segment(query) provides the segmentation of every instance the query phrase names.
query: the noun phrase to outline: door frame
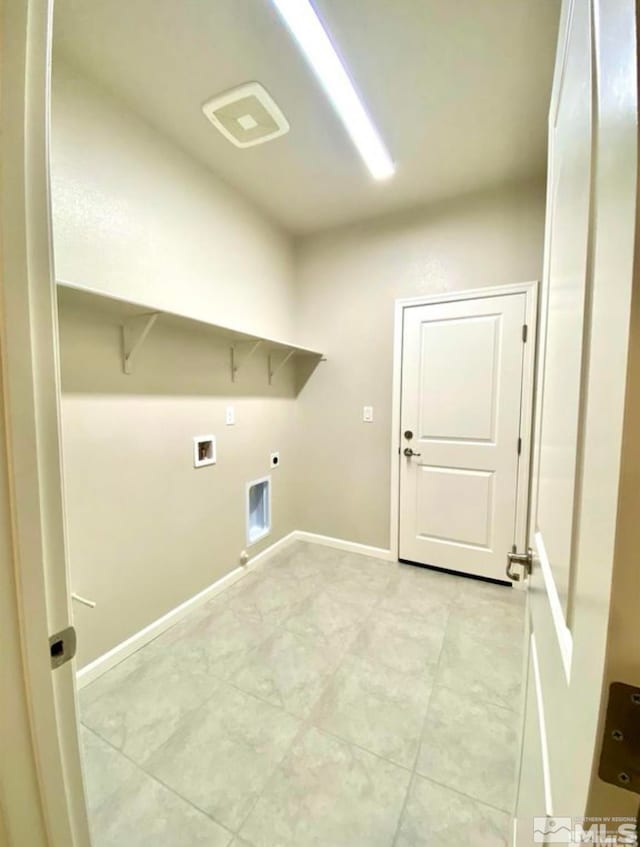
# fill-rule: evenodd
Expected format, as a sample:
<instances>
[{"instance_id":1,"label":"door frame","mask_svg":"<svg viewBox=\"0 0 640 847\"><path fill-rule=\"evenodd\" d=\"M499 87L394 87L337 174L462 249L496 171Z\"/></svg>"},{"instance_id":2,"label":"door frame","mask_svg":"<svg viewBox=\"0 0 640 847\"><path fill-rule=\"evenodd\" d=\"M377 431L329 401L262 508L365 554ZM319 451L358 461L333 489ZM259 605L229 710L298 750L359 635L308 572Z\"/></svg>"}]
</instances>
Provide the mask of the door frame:
<instances>
[{"instance_id":1,"label":"door frame","mask_svg":"<svg viewBox=\"0 0 640 847\"><path fill-rule=\"evenodd\" d=\"M75 662L71 661L52 672L48 636L69 626L71 612L68 592L61 462L56 296L53 272L49 163L49 126L52 14L53 0L1 0L2 25L0 29L0 104L2 111L0 205L0 383L0 537L2 608L0 631L8 649L6 698L10 718L0 728L0 741L6 754L0 767L6 800L0 832L13 845L28 844L32 847L88 847L90 840L82 778L75 696Z\"/></svg>"},{"instance_id":2,"label":"door frame","mask_svg":"<svg viewBox=\"0 0 640 847\"><path fill-rule=\"evenodd\" d=\"M521 398L521 427L522 449L519 466L516 496L516 543L519 551L525 551L527 546L532 443L535 382L535 367L537 355L538 293L539 284L537 280L528 282L454 291L428 296L395 299L394 308L394 330L391 431L390 518L390 549L395 560L399 560L400 494L400 465L403 339L405 311L415 307L520 294L525 294L525 318L528 329L527 342L524 346L523 375ZM526 584L524 580L519 583L514 583L514 587L524 588ZM506 556L509 551L505 550L505 567Z\"/></svg>"}]
</instances>

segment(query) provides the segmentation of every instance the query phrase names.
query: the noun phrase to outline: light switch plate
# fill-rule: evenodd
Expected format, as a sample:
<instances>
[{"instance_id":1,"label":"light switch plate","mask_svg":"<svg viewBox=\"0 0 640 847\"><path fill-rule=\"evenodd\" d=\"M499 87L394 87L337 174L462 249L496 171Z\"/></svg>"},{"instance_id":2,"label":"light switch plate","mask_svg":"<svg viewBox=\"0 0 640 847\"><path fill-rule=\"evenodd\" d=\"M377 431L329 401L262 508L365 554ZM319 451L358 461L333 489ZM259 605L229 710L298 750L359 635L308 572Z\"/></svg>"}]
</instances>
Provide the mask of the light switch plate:
<instances>
[{"instance_id":1,"label":"light switch plate","mask_svg":"<svg viewBox=\"0 0 640 847\"><path fill-rule=\"evenodd\" d=\"M226 425L235 425L235 410L233 406L227 406L225 410L225 421Z\"/></svg>"},{"instance_id":2,"label":"light switch plate","mask_svg":"<svg viewBox=\"0 0 640 847\"><path fill-rule=\"evenodd\" d=\"M373 406L363 406L363 422L373 422Z\"/></svg>"}]
</instances>

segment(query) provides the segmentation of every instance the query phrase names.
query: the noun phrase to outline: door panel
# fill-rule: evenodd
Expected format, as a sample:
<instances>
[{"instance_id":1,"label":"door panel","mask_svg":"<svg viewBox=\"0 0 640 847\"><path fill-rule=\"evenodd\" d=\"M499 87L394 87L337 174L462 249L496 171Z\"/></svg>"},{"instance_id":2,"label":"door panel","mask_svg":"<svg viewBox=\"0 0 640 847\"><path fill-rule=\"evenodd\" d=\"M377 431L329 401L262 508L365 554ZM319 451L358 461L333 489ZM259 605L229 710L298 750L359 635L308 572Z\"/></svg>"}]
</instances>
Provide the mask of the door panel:
<instances>
[{"instance_id":1,"label":"door panel","mask_svg":"<svg viewBox=\"0 0 640 847\"><path fill-rule=\"evenodd\" d=\"M417 477L417 513L419 522L418 531L422 537L445 542L453 541L488 548L490 543L491 532L493 473L488 471L476 471L457 468L445 468L420 465ZM464 509L450 507L450 503L467 503L468 507Z\"/></svg>"},{"instance_id":2,"label":"door panel","mask_svg":"<svg viewBox=\"0 0 640 847\"><path fill-rule=\"evenodd\" d=\"M500 580L505 580L505 554L515 542L516 499L523 359L523 325L525 321L526 293L518 292L407 308L404 321L401 414L402 448L414 450L412 456L401 455L400 484L400 555L402 559Z\"/></svg>"},{"instance_id":3,"label":"door panel","mask_svg":"<svg viewBox=\"0 0 640 847\"><path fill-rule=\"evenodd\" d=\"M538 681L538 710L544 707L545 722L526 714L522 771L517 812L519 822L517 847L532 844L533 817L565 817L584 813L584 807L573 806L566 760L573 642L567 616L572 553L572 537L576 516L576 480L584 331L591 181L591 35L588 3L565 4L563 11L565 33L558 47L561 63L557 68L549 127L550 151L545 268L542 295L542 341L539 353L537 422L535 436L529 537L534 556L534 571L529 581L530 627L535 646ZM527 775L529 758L534 755L535 738L549 765L541 774L544 783L536 788ZM543 796L544 806L534 808Z\"/></svg>"},{"instance_id":4,"label":"door panel","mask_svg":"<svg viewBox=\"0 0 640 847\"><path fill-rule=\"evenodd\" d=\"M542 411L539 456L537 527L543 538L565 615L568 609L573 511L575 484L587 269L591 150L591 110L589 20L587 3L574 11L568 35L565 65L552 127L553 139L553 176L550 213L553 224L548 246L548 274L551 281L547 294L546 350L541 391L544 399Z\"/></svg>"},{"instance_id":5,"label":"door panel","mask_svg":"<svg viewBox=\"0 0 640 847\"><path fill-rule=\"evenodd\" d=\"M614 557L635 238L637 159L637 81L635 4L630 0L612 4L564 0L549 124L549 155L544 277L543 281L529 537L534 564L529 583L529 623L536 649L538 704L542 704L544 722L527 705L520 782L517 805L517 847L533 844L533 817L548 817L547 832L566 818L579 818L588 813L590 784L597 779L598 733L609 623L609 603ZM541 769L535 763L541 759L548 764Z\"/></svg>"},{"instance_id":6,"label":"door panel","mask_svg":"<svg viewBox=\"0 0 640 847\"><path fill-rule=\"evenodd\" d=\"M521 847L533 844L533 822L536 817L544 816L543 811L546 805L545 794L545 770L548 770L548 759L545 748L540 742L542 737L546 738L544 705L541 700L536 668L533 664L536 653L535 641L532 635L525 685L525 719L521 753L522 769L520 792L524 801L518 819L514 842Z\"/></svg>"},{"instance_id":7,"label":"door panel","mask_svg":"<svg viewBox=\"0 0 640 847\"><path fill-rule=\"evenodd\" d=\"M471 316L458 320L429 321L421 324L421 343L422 347L420 380L422 384L419 433L420 439L434 439L490 442L495 441L496 410L499 386L498 355L501 315L491 315L479 317Z\"/></svg>"}]
</instances>

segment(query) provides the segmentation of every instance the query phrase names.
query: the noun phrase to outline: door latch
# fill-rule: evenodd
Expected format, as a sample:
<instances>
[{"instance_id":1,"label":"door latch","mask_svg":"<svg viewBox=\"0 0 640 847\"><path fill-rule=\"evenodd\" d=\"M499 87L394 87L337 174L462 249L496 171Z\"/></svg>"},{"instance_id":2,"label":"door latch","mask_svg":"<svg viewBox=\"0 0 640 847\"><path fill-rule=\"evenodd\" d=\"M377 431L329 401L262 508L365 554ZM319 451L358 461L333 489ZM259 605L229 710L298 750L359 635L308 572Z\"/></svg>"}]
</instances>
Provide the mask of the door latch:
<instances>
[{"instance_id":1,"label":"door latch","mask_svg":"<svg viewBox=\"0 0 640 847\"><path fill-rule=\"evenodd\" d=\"M521 581L523 577L522 573L513 571L514 565L524 569L524 575L529 575L532 573L533 561L533 552L530 547L525 554L519 554L514 551L507 554L507 561L506 574L510 580L517 582Z\"/></svg>"},{"instance_id":2,"label":"door latch","mask_svg":"<svg viewBox=\"0 0 640 847\"><path fill-rule=\"evenodd\" d=\"M76 632L73 626L70 626L52 635L49 639L49 644L51 664L51 669L56 669L71 660L76 655L77 639Z\"/></svg>"}]
</instances>

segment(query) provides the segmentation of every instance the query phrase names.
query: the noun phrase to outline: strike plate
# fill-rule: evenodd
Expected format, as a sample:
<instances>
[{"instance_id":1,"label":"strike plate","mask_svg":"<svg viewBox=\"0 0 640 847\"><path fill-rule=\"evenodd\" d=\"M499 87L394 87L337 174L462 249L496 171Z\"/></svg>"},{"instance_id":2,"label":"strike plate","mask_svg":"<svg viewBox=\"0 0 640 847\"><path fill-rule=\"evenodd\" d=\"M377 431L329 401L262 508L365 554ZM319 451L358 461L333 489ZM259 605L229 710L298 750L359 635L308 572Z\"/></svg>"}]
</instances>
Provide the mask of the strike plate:
<instances>
[{"instance_id":1,"label":"strike plate","mask_svg":"<svg viewBox=\"0 0 640 847\"><path fill-rule=\"evenodd\" d=\"M65 629L49 637L49 644L51 663L51 668L55 669L63 665L72 659L76 653L77 641L75 629L72 625Z\"/></svg>"},{"instance_id":2,"label":"strike plate","mask_svg":"<svg viewBox=\"0 0 640 847\"><path fill-rule=\"evenodd\" d=\"M640 688L623 683L617 682L610 685L609 698L599 768L599 776L603 781L640 794Z\"/></svg>"}]
</instances>

